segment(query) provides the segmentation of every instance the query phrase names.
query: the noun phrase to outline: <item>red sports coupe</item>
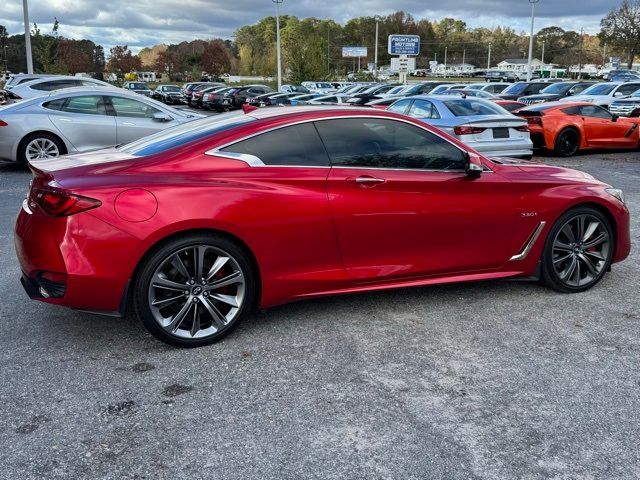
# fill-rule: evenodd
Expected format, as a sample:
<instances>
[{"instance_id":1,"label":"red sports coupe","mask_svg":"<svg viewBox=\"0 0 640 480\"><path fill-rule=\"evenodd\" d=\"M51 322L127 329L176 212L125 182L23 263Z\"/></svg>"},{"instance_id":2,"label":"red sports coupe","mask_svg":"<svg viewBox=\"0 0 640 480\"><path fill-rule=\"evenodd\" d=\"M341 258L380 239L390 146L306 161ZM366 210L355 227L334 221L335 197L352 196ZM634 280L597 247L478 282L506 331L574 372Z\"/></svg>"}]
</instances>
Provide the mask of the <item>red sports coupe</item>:
<instances>
[{"instance_id":1,"label":"red sports coupe","mask_svg":"<svg viewBox=\"0 0 640 480\"><path fill-rule=\"evenodd\" d=\"M402 287L505 278L539 278L558 292L581 292L595 285L614 263L626 259L630 249L629 215L622 192L579 171L518 161L485 158L444 133L412 118L368 108L346 107L288 107L225 115L191 122L118 148L34 162L32 187L16 221L15 240L25 288L31 298L80 310L122 315L130 304L152 334L170 344L187 347L209 344L229 333L254 307L264 308L298 299Z\"/></svg>"}]
</instances>

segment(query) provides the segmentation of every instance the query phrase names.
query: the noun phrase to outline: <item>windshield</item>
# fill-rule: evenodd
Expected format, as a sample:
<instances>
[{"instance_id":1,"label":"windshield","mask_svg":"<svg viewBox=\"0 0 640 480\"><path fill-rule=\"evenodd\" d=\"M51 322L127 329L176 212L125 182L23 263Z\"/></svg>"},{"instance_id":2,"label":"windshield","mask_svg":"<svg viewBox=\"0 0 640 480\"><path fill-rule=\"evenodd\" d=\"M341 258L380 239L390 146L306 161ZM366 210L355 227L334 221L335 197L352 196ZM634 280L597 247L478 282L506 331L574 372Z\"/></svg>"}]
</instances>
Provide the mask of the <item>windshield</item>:
<instances>
[{"instance_id":1,"label":"windshield","mask_svg":"<svg viewBox=\"0 0 640 480\"><path fill-rule=\"evenodd\" d=\"M540 93L547 94L564 94L570 90L575 84L571 83L555 83L543 89Z\"/></svg>"},{"instance_id":2,"label":"windshield","mask_svg":"<svg viewBox=\"0 0 640 480\"><path fill-rule=\"evenodd\" d=\"M443 102L454 115L460 117L464 116L487 115L503 115L509 113L497 105L490 102L478 99L456 99L454 100L447 100Z\"/></svg>"},{"instance_id":3,"label":"windshield","mask_svg":"<svg viewBox=\"0 0 640 480\"><path fill-rule=\"evenodd\" d=\"M181 91L179 87L175 86L164 86L164 91L171 92L179 92Z\"/></svg>"},{"instance_id":4,"label":"windshield","mask_svg":"<svg viewBox=\"0 0 640 480\"><path fill-rule=\"evenodd\" d=\"M521 83L516 83L506 88L502 93L506 95L517 95L521 93L527 88L528 84L524 82L519 82Z\"/></svg>"},{"instance_id":5,"label":"windshield","mask_svg":"<svg viewBox=\"0 0 640 480\"><path fill-rule=\"evenodd\" d=\"M619 84L601 83L601 84L594 85L590 87L583 91L581 95L607 95L611 93Z\"/></svg>"},{"instance_id":6,"label":"windshield","mask_svg":"<svg viewBox=\"0 0 640 480\"><path fill-rule=\"evenodd\" d=\"M145 156L164 152L171 149L200 139L235 127L256 120L246 115L241 111L236 113L214 117L210 117L190 122L170 128L120 147L120 151L136 156Z\"/></svg>"},{"instance_id":7,"label":"windshield","mask_svg":"<svg viewBox=\"0 0 640 480\"><path fill-rule=\"evenodd\" d=\"M327 83L316 83L316 88L331 89L334 87L331 84Z\"/></svg>"},{"instance_id":8,"label":"windshield","mask_svg":"<svg viewBox=\"0 0 640 480\"><path fill-rule=\"evenodd\" d=\"M145 90L149 88L143 83L131 83L130 86L130 88L135 89Z\"/></svg>"}]
</instances>

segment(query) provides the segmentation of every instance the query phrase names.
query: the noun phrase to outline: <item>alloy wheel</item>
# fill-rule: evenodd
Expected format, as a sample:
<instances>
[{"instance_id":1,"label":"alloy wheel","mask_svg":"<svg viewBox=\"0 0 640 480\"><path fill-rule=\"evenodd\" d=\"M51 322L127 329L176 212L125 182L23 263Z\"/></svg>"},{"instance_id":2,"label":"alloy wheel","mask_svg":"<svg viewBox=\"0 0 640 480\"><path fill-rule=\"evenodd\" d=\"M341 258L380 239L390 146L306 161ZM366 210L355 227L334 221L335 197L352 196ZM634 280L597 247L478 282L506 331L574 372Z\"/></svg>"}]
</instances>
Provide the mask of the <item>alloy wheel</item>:
<instances>
[{"instance_id":1,"label":"alloy wheel","mask_svg":"<svg viewBox=\"0 0 640 480\"><path fill-rule=\"evenodd\" d=\"M560 154L564 156L570 156L574 155L577 151L579 147L579 136L574 130L568 130L563 132L558 139L558 143L557 148Z\"/></svg>"},{"instance_id":2,"label":"alloy wheel","mask_svg":"<svg viewBox=\"0 0 640 480\"><path fill-rule=\"evenodd\" d=\"M59 147L51 139L39 137L32 140L26 145L25 152L26 159L29 161L54 157L56 157L60 155Z\"/></svg>"},{"instance_id":3,"label":"alloy wheel","mask_svg":"<svg viewBox=\"0 0 640 480\"><path fill-rule=\"evenodd\" d=\"M602 274L608 261L611 241L607 228L601 220L592 214L582 214L571 218L561 227L553 240L552 249L552 257L553 267L558 278L561 282L570 287L584 287L597 281Z\"/></svg>"},{"instance_id":4,"label":"alloy wheel","mask_svg":"<svg viewBox=\"0 0 640 480\"><path fill-rule=\"evenodd\" d=\"M229 253L210 245L201 244L183 248L167 256L154 271L148 290L148 302L153 317L160 327L172 335L187 339L198 339L219 333L237 317L242 308L245 297L245 276L238 262Z\"/></svg>"}]
</instances>

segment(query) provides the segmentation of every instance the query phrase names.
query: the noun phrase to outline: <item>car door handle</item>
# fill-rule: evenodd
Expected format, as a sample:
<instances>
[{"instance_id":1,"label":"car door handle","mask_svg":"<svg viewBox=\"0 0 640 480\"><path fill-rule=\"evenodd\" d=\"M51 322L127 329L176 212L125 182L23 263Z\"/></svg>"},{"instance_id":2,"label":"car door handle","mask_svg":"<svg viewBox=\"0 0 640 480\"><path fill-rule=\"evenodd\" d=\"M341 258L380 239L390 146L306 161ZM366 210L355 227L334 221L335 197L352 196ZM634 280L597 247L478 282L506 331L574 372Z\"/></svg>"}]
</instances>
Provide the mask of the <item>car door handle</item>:
<instances>
[{"instance_id":1,"label":"car door handle","mask_svg":"<svg viewBox=\"0 0 640 480\"><path fill-rule=\"evenodd\" d=\"M347 179L350 183L354 183L361 186L374 186L380 184L386 183L386 180L365 175L354 178Z\"/></svg>"},{"instance_id":2,"label":"car door handle","mask_svg":"<svg viewBox=\"0 0 640 480\"><path fill-rule=\"evenodd\" d=\"M129 126L135 126L136 124L132 122L123 122L122 125Z\"/></svg>"}]
</instances>

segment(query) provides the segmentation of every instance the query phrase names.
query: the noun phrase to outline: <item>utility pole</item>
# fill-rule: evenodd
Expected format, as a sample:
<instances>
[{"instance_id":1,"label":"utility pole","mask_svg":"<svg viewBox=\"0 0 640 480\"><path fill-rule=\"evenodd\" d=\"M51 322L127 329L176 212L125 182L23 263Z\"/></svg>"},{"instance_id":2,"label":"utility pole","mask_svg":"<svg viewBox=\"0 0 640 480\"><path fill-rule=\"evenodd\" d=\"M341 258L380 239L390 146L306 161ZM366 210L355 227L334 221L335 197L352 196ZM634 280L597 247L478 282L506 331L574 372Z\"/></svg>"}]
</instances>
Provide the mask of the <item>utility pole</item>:
<instances>
[{"instance_id":1,"label":"utility pole","mask_svg":"<svg viewBox=\"0 0 640 480\"><path fill-rule=\"evenodd\" d=\"M529 50L527 70L527 82L531 81L532 77L532 71L533 49L533 43L535 20L535 4L541 0L528 0L531 5L531 24L529 46Z\"/></svg>"},{"instance_id":2,"label":"utility pole","mask_svg":"<svg viewBox=\"0 0 640 480\"><path fill-rule=\"evenodd\" d=\"M330 26L328 23L327 38L327 69L329 75L330 73Z\"/></svg>"},{"instance_id":3,"label":"utility pole","mask_svg":"<svg viewBox=\"0 0 640 480\"><path fill-rule=\"evenodd\" d=\"M541 62L542 60L542 65L544 68L545 51L546 41L543 41L542 50L542 55Z\"/></svg>"},{"instance_id":4,"label":"utility pole","mask_svg":"<svg viewBox=\"0 0 640 480\"><path fill-rule=\"evenodd\" d=\"M466 59L466 49L463 49L463 51L462 64L464 68L464 66Z\"/></svg>"},{"instance_id":5,"label":"utility pole","mask_svg":"<svg viewBox=\"0 0 640 480\"><path fill-rule=\"evenodd\" d=\"M443 75L446 76L447 72L447 52L448 48L449 47L445 46L445 50L444 65L444 71Z\"/></svg>"},{"instance_id":6,"label":"utility pole","mask_svg":"<svg viewBox=\"0 0 640 480\"><path fill-rule=\"evenodd\" d=\"M375 47L374 64L374 68L377 73L378 67L378 48L379 28L379 22L380 21L376 20L375 39Z\"/></svg>"},{"instance_id":7,"label":"utility pole","mask_svg":"<svg viewBox=\"0 0 640 480\"><path fill-rule=\"evenodd\" d=\"M26 54L27 74L34 74L33 66L32 53L30 31L30 27L28 9L28 0L23 0L23 13L24 17L25 39L25 48Z\"/></svg>"},{"instance_id":8,"label":"utility pole","mask_svg":"<svg viewBox=\"0 0 640 480\"><path fill-rule=\"evenodd\" d=\"M581 28L580 39L579 61L579 65L578 80L582 80L582 62L583 46L583 42L584 28Z\"/></svg>"},{"instance_id":9,"label":"utility pole","mask_svg":"<svg viewBox=\"0 0 640 480\"><path fill-rule=\"evenodd\" d=\"M490 42L488 50L488 56L487 69L488 71L491 67L491 55L492 45Z\"/></svg>"},{"instance_id":10,"label":"utility pole","mask_svg":"<svg viewBox=\"0 0 640 480\"><path fill-rule=\"evenodd\" d=\"M280 91L282 84L282 77L281 56L280 33L279 10L279 5L285 0L271 0L276 6L276 18L277 40L277 77L278 91Z\"/></svg>"}]
</instances>

